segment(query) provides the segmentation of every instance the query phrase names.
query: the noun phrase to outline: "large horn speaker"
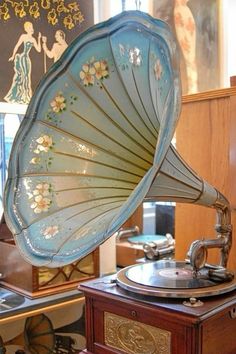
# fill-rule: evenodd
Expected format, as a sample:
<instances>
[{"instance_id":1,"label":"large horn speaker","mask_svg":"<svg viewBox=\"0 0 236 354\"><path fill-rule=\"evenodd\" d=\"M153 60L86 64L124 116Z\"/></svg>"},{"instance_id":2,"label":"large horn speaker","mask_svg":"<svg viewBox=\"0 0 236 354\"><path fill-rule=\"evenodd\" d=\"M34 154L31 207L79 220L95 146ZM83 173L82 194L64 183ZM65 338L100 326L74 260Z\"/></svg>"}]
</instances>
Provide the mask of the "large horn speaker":
<instances>
[{"instance_id":1,"label":"large horn speaker","mask_svg":"<svg viewBox=\"0 0 236 354\"><path fill-rule=\"evenodd\" d=\"M14 142L9 165L9 174L5 191L5 213L7 222L24 257L36 266L58 267L85 256L118 230L144 199L174 201L200 204L216 209L218 217L216 228L217 235L216 239L195 241L189 253L191 263L196 271L205 264L207 247L215 247L221 250L220 271L226 268L231 242L230 208L227 200L213 187L196 175L184 162L171 144L181 106L181 86L179 74L179 57L177 44L167 24L139 11L124 13L85 32L72 43L61 58L49 71L41 82L32 99Z\"/></svg>"},{"instance_id":2,"label":"large horn speaker","mask_svg":"<svg viewBox=\"0 0 236 354\"><path fill-rule=\"evenodd\" d=\"M26 318L24 332L20 334L16 337L10 340L4 344L5 346L14 345L20 346L24 348L28 353L35 354L49 354L54 352L55 346L55 337L54 330L52 324L50 320L45 314L41 314ZM0 336L0 353L2 349L5 354L5 348L1 342L2 340Z\"/></svg>"}]
</instances>

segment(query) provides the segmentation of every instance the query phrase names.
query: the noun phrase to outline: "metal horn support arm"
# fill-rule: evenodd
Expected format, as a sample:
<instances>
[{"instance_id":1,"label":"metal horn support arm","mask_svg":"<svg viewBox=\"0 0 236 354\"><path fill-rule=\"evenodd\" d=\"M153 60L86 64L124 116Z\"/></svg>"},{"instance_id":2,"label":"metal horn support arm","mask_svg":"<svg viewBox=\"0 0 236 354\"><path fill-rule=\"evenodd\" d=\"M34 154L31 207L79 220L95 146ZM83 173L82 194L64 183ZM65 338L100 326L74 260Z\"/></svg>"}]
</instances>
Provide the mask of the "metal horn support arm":
<instances>
[{"instance_id":1,"label":"metal horn support arm","mask_svg":"<svg viewBox=\"0 0 236 354\"><path fill-rule=\"evenodd\" d=\"M140 234L140 231L138 226L136 224L134 227L130 228L123 228L119 229L117 233L116 234L116 242L120 242L125 240L123 239L127 239L128 237Z\"/></svg>"},{"instance_id":2,"label":"metal horn support arm","mask_svg":"<svg viewBox=\"0 0 236 354\"><path fill-rule=\"evenodd\" d=\"M228 200L214 187L197 175L186 163L172 145L170 145L164 160L147 194L147 199L160 200L164 200L201 205L215 209L217 213L217 222L215 227L217 234L216 239L204 240L197 240L192 243L188 252L189 260L196 274L202 268L206 265L207 251L210 248L219 248L221 251L221 257L219 265L212 265L212 269L226 270L227 263L232 242L232 232L230 208Z\"/></svg>"},{"instance_id":3,"label":"metal horn support arm","mask_svg":"<svg viewBox=\"0 0 236 354\"><path fill-rule=\"evenodd\" d=\"M216 269L210 271L212 276L221 278L225 276L225 280L227 280L233 276L226 270L229 254L231 248L232 242L232 233L231 216L229 203L225 197L219 192L217 192L217 199L212 207L216 209L217 213L217 223L215 227L217 234L217 239L200 240L194 241L191 245L188 254L191 264L193 268L196 273L205 265L207 257L207 250L211 248L217 248L221 249L221 256L219 265L214 267Z\"/></svg>"}]
</instances>

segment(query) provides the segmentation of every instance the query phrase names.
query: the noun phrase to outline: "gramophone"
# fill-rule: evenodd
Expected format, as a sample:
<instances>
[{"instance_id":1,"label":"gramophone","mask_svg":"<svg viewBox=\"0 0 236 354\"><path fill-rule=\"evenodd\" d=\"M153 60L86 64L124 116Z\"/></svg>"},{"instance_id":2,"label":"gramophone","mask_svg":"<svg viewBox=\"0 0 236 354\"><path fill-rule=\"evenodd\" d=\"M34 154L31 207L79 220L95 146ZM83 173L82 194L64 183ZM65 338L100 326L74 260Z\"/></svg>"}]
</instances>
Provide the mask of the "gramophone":
<instances>
[{"instance_id":1,"label":"gramophone","mask_svg":"<svg viewBox=\"0 0 236 354\"><path fill-rule=\"evenodd\" d=\"M117 231L144 200L159 200L197 204L216 209L217 218L215 238L195 240L190 246L187 259L182 262L168 261L152 262L123 269L117 275L117 284L131 291L155 296L188 297L189 292L202 296L225 293L235 289L234 274L226 268L232 240L232 231L230 217L230 205L222 194L196 174L183 160L171 142L181 110L181 89L178 45L167 24L138 11L125 12L106 22L92 27L74 41L41 81L32 99L14 142L9 163L9 173L6 185L4 205L6 221L14 236L16 243L25 259L36 266L58 267L72 262L88 254ZM219 249L221 256L219 264L207 264L207 251L211 248Z\"/></svg>"},{"instance_id":2,"label":"gramophone","mask_svg":"<svg viewBox=\"0 0 236 354\"><path fill-rule=\"evenodd\" d=\"M44 354L52 352L55 347L55 338L53 326L50 320L45 314L41 314L26 318L24 332L20 334L16 337L3 344L2 339L0 335L0 353L6 353L6 349L5 346L12 345L16 345L20 346L25 349L19 350L19 353L25 353L25 350L31 353L40 353Z\"/></svg>"}]
</instances>

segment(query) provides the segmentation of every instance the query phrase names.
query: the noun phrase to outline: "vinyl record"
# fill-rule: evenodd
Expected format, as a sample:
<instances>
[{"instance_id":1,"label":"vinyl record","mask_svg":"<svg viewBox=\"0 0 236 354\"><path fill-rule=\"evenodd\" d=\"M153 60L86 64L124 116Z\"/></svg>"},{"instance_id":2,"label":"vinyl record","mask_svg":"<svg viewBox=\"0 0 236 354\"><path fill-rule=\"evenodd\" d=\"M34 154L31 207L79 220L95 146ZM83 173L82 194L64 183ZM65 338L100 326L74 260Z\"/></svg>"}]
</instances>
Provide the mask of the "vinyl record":
<instances>
[{"instance_id":1,"label":"vinyl record","mask_svg":"<svg viewBox=\"0 0 236 354\"><path fill-rule=\"evenodd\" d=\"M0 312L6 311L19 306L23 304L25 300L25 298L24 297L9 290L2 288L0 288Z\"/></svg>"},{"instance_id":2,"label":"vinyl record","mask_svg":"<svg viewBox=\"0 0 236 354\"><path fill-rule=\"evenodd\" d=\"M186 265L184 262L166 261L161 262L156 262L152 263L142 264L138 267L132 267L127 269L126 276L129 280L139 284L152 287L156 287L176 289L191 289L212 286L217 284L210 280L209 281L206 270L201 271L198 277L193 276L193 271L190 265Z\"/></svg>"},{"instance_id":3,"label":"vinyl record","mask_svg":"<svg viewBox=\"0 0 236 354\"><path fill-rule=\"evenodd\" d=\"M208 277L208 268L202 269L196 278L190 265L183 262L161 260L159 261L135 265L120 270L117 274L117 285L126 290L135 294L139 294L153 296L175 298L204 297L222 294L234 290L236 287L236 279L226 282L215 282Z\"/></svg>"}]
</instances>

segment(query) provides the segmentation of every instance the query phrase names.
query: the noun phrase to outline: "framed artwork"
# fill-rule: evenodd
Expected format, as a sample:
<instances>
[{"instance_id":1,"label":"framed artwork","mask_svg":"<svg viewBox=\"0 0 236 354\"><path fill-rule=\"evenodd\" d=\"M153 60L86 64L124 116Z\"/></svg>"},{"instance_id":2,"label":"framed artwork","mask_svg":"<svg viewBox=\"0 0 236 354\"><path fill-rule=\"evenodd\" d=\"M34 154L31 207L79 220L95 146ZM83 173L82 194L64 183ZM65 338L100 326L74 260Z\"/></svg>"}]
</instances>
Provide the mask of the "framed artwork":
<instances>
[{"instance_id":1,"label":"framed artwork","mask_svg":"<svg viewBox=\"0 0 236 354\"><path fill-rule=\"evenodd\" d=\"M94 21L93 10L93 0L36 0L32 1L26 0L19 1L3 0L0 5L0 35L1 45L0 68L0 102L28 104L31 97L39 81L54 61L57 61L70 42L80 33L92 25Z\"/></svg>"},{"instance_id":2,"label":"framed artwork","mask_svg":"<svg viewBox=\"0 0 236 354\"><path fill-rule=\"evenodd\" d=\"M189 94L219 88L221 83L220 52L220 0L206 0L202 1L196 0L153 0L153 16L165 20L171 27L176 36L180 48L181 58L181 68L182 88L183 94Z\"/></svg>"}]
</instances>

